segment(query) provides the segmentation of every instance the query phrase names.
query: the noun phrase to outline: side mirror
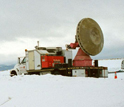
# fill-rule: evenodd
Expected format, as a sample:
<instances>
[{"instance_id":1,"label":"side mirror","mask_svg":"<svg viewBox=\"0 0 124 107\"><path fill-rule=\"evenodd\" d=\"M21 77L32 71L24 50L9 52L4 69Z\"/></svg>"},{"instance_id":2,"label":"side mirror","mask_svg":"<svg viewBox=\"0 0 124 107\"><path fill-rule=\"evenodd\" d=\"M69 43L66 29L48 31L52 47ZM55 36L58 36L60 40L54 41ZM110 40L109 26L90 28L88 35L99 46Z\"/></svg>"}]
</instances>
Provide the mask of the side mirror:
<instances>
[{"instance_id":1,"label":"side mirror","mask_svg":"<svg viewBox=\"0 0 124 107\"><path fill-rule=\"evenodd\" d=\"M18 58L18 64L20 64L20 58Z\"/></svg>"}]
</instances>

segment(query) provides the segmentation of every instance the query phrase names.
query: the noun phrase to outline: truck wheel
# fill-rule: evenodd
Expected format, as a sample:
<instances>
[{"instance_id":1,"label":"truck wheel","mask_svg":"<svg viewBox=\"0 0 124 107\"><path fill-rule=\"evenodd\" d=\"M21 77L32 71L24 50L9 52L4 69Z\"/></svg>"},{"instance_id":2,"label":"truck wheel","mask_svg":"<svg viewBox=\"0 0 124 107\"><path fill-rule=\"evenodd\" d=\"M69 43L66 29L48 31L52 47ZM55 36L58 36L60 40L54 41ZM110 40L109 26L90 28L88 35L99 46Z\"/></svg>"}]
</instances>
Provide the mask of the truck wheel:
<instances>
[{"instance_id":1,"label":"truck wheel","mask_svg":"<svg viewBox=\"0 0 124 107\"><path fill-rule=\"evenodd\" d=\"M17 73L14 71L12 71L10 75L11 77L16 76L17 76Z\"/></svg>"}]
</instances>

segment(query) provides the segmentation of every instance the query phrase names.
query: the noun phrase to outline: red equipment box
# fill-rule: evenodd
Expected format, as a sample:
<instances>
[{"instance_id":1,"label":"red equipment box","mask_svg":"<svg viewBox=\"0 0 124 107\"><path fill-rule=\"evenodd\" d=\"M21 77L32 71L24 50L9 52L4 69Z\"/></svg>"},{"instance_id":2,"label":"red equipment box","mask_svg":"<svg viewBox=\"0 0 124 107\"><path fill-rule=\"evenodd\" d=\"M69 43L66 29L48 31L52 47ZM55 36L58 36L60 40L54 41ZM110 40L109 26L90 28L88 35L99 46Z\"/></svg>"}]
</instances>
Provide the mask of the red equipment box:
<instances>
[{"instance_id":1,"label":"red equipment box","mask_svg":"<svg viewBox=\"0 0 124 107\"><path fill-rule=\"evenodd\" d=\"M54 67L55 64L59 64L64 63L64 57L62 56L50 56L44 55L46 56L41 56L41 60L42 68L50 68Z\"/></svg>"}]
</instances>

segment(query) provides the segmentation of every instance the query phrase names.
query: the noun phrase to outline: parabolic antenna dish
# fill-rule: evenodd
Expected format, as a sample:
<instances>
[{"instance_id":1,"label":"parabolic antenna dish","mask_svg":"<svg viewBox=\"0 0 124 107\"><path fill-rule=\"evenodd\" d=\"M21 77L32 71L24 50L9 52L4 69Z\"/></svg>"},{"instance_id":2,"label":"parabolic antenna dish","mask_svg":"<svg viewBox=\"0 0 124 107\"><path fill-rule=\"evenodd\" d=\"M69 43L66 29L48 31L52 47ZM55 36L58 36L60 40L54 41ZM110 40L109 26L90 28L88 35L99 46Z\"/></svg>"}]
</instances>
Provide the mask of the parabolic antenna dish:
<instances>
[{"instance_id":1,"label":"parabolic antenna dish","mask_svg":"<svg viewBox=\"0 0 124 107\"><path fill-rule=\"evenodd\" d=\"M76 34L76 38L79 44L79 45L83 51L89 55L94 55L92 56L96 55L101 52L102 48L103 48L104 40L102 31L100 27L97 22L90 18L85 18L81 20L78 24Z\"/></svg>"}]
</instances>

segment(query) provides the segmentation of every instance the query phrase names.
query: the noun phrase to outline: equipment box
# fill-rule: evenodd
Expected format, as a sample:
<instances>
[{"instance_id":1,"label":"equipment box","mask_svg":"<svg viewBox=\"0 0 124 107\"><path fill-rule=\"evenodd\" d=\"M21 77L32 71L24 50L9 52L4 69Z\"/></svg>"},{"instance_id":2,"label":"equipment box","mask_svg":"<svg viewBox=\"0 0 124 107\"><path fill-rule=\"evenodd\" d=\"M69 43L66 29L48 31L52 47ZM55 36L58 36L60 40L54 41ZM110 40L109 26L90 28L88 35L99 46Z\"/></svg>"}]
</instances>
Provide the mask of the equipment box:
<instances>
[{"instance_id":1,"label":"equipment box","mask_svg":"<svg viewBox=\"0 0 124 107\"><path fill-rule=\"evenodd\" d=\"M72 76L77 77L86 77L87 75L85 73L85 69L76 69L72 70Z\"/></svg>"},{"instance_id":2,"label":"equipment box","mask_svg":"<svg viewBox=\"0 0 124 107\"><path fill-rule=\"evenodd\" d=\"M53 68L55 64L60 64L64 63L64 57L62 56L50 56L44 55L46 56L41 56L41 60L42 68Z\"/></svg>"}]
</instances>

